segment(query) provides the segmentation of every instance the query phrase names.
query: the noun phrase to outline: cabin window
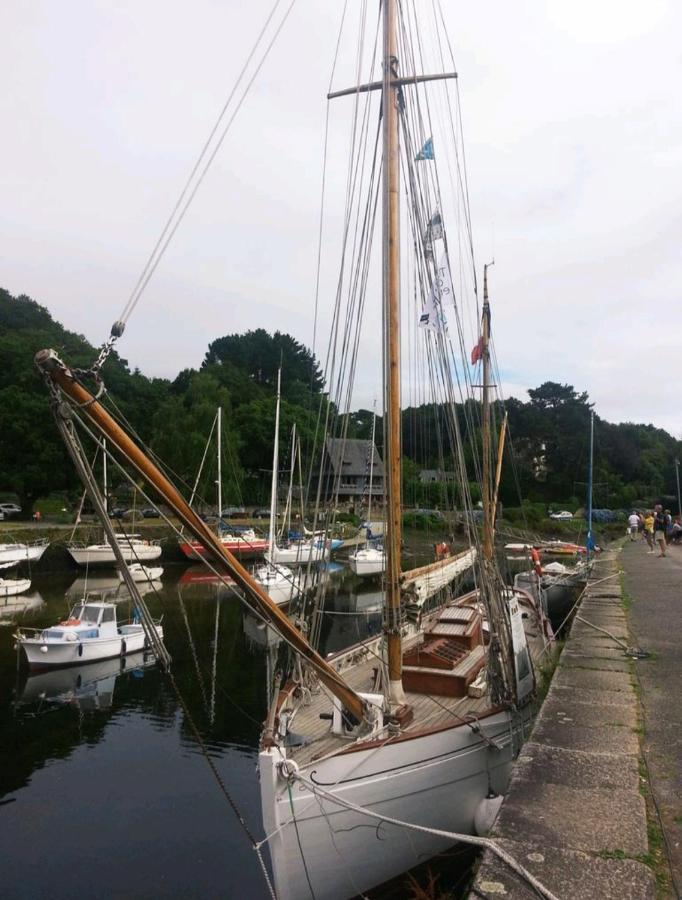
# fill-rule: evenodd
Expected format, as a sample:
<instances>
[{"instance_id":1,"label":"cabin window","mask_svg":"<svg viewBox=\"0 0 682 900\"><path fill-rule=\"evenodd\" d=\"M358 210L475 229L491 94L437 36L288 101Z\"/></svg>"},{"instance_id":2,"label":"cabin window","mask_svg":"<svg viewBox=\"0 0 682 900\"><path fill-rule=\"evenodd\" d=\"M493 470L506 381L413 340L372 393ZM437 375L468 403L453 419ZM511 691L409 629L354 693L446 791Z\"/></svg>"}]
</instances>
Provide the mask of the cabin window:
<instances>
[{"instance_id":1,"label":"cabin window","mask_svg":"<svg viewBox=\"0 0 682 900\"><path fill-rule=\"evenodd\" d=\"M115 620L115 612L113 607L109 608L104 608L101 622L111 622Z\"/></svg>"},{"instance_id":2,"label":"cabin window","mask_svg":"<svg viewBox=\"0 0 682 900\"><path fill-rule=\"evenodd\" d=\"M90 622L97 623L99 617L100 609L99 607L86 605L83 609L80 618L86 621Z\"/></svg>"}]
</instances>

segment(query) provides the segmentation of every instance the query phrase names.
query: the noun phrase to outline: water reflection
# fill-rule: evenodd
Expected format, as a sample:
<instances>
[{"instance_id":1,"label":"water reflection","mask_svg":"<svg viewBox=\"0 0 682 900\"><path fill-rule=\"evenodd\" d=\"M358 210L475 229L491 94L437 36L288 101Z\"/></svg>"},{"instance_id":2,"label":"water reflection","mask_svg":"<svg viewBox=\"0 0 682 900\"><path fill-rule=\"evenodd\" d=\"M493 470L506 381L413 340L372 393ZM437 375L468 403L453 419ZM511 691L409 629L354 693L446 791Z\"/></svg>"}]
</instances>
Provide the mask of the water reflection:
<instances>
[{"instance_id":1,"label":"water reflection","mask_svg":"<svg viewBox=\"0 0 682 900\"><path fill-rule=\"evenodd\" d=\"M44 605L45 601L39 591L34 591L26 594L11 596L5 596L0 598L0 619L7 620L13 619L19 621L24 614L38 609ZM9 621L2 624L13 624Z\"/></svg>"},{"instance_id":2,"label":"water reflection","mask_svg":"<svg viewBox=\"0 0 682 900\"><path fill-rule=\"evenodd\" d=\"M76 705L81 711L106 710L111 709L117 678L124 673L131 673L133 677L139 676L142 670L156 663L155 657L150 653L141 651L122 658L118 658L43 672L20 675L16 691L16 701L18 705L42 704L46 702Z\"/></svg>"},{"instance_id":3,"label":"water reflection","mask_svg":"<svg viewBox=\"0 0 682 900\"><path fill-rule=\"evenodd\" d=\"M3 863L3 894L8 897L49 895L53 900L72 896L73 885L54 878L50 867L35 866L35 859L56 856L65 870L78 871L78 892L97 897L104 882L112 896L142 897L159 891L138 886L155 884L165 896L266 896L262 876L240 826L217 789L192 729L196 725L215 765L254 834L262 835L256 760L258 741L281 648L276 633L247 611L232 590L205 578L205 569L167 565L162 584L144 596L153 617L163 616L165 640L172 657L172 673L183 700L151 658L131 657L32 675L17 670L10 627L0 631L0 797L15 801L2 806L5 859ZM381 593L378 583L363 584L333 565L321 573L326 582L320 648L325 654L353 643L381 628ZM72 602L87 591L110 592L114 598L130 599L113 571L89 576L36 572L34 593L18 598L23 606L3 620L41 628L60 620ZM89 851L99 865L83 870L80 842L72 840L74 826L87 830ZM115 864L123 856L131 862L125 867ZM151 851L140 853L141 840Z\"/></svg>"},{"instance_id":4,"label":"water reflection","mask_svg":"<svg viewBox=\"0 0 682 900\"><path fill-rule=\"evenodd\" d=\"M117 602L132 599L126 584L120 580L117 573L98 573L94 575L76 577L65 593L66 598L72 601L85 597L89 593L98 595L104 600L111 602ZM136 582L136 587L141 595L145 596L153 591L158 591L162 589L162 582L158 581L151 582L147 581Z\"/></svg>"}]
</instances>

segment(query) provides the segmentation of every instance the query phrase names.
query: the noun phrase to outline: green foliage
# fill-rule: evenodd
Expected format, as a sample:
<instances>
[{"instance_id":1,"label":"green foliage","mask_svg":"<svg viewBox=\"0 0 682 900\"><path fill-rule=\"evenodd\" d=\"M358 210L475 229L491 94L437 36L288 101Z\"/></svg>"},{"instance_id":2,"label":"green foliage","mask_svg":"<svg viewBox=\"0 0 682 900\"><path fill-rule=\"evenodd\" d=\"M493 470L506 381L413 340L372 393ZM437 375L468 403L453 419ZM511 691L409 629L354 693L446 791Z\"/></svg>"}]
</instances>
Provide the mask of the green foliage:
<instances>
[{"instance_id":1,"label":"green foliage","mask_svg":"<svg viewBox=\"0 0 682 900\"><path fill-rule=\"evenodd\" d=\"M193 483L218 404L223 408L223 494L225 503L265 503L269 494L277 368L283 363L280 439L281 470L289 466L291 429L295 421L301 439L304 477L311 463L318 415L326 413L323 376L314 355L289 335L258 330L225 336L212 341L199 370L185 369L171 382L131 371L126 361L113 352L102 370L110 396L144 442L186 483ZM0 493L17 494L27 516L36 499L58 491L73 501L80 491L75 474L48 414L48 395L31 361L38 350L52 346L72 367L89 367L98 352L86 339L55 322L45 308L26 296L14 297L0 288L0 433ZM565 384L547 382L529 392L530 401L508 400L509 430L500 490L506 520L538 527L545 518L548 504L575 512L585 502L591 405L587 394ZM630 423L614 425L595 418L594 507L628 510L661 501L676 512L675 458L682 456L682 445L661 429ZM403 496L405 505L424 509L463 508L455 462L447 437L453 426L452 410L431 403L402 412ZM481 453L479 403L471 401L455 409L474 505L481 499L476 477ZM337 422L337 435L345 424L349 438L370 439L374 412L362 408ZM210 454L202 492L212 504L215 496L215 454ZM383 457L383 422L376 417L376 444ZM493 406L493 422L499 424L504 410ZM421 478L425 468L437 472L435 479ZM437 524L418 522L417 527Z\"/></svg>"}]
</instances>

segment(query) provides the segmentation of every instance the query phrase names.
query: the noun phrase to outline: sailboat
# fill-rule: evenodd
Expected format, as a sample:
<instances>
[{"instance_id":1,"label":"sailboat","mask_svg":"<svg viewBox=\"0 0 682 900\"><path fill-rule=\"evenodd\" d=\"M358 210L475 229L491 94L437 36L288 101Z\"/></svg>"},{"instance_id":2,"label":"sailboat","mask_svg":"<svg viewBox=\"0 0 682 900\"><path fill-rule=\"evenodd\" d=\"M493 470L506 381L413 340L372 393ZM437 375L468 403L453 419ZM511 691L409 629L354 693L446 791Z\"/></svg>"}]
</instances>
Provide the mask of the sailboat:
<instances>
[{"instance_id":1,"label":"sailboat","mask_svg":"<svg viewBox=\"0 0 682 900\"><path fill-rule=\"evenodd\" d=\"M450 847L459 834L472 833L483 814L506 791L511 767L532 722L535 679L533 657L546 648L541 612L530 599L503 586L494 562L490 470L490 310L486 290L480 324L479 356L483 370L482 542L474 530L468 559L475 559L476 589L459 597L450 595L448 574L464 565L460 558L444 559L411 573L401 573L399 239L399 127L406 127L407 89L440 76L400 74L397 0L382 0L383 68L381 79L339 93L356 97L367 92L381 91L383 263L383 330L386 511L383 633L326 658L317 651L240 562L200 518L144 451L121 429L79 376L50 349L38 353L35 361L59 402L52 403L62 437L75 454L75 429L81 424L107 437L118 456L146 480L205 550L204 556L218 574L228 572L262 622L276 630L292 650L292 667L273 696L261 737L258 760L263 824L278 900L343 898L357 895ZM421 601L417 618L406 617L403 604L406 584ZM439 324L428 336L434 353L443 349L444 332ZM436 284L435 262L422 257L423 268ZM111 335L123 333L118 322Z\"/></svg>"},{"instance_id":2,"label":"sailboat","mask_svg":"<svg viewBox=\"0 0 682 900\"><path fill-rule=\"evenodd\" d=\"M84 493L71 537L66 544L66 549L76 564L81 567L104 566L114 566L117 561L116 552L105 535L104 541L91 543L72 540L80 517L80 513L85 497ZM161 555L162 549L159 541L143 539L140 534L119 532L116 537L122 556L126 564L148 562L158 559ZM108 496L106 440L103 440L101 445L103 461L103 500L105 509L108 513Z\"/></svg>"},{"instance_id":3,"label":"sailboat","mask_svg":"<svg viewBox=\"0 0 682 900\"><path fill-rule=\"evenodd\" d=\"M238 530L222 525L222 408L218 407L216 415L206 446L203 459L196 478L190 501L192 503L195 496L214 429L216 430L217 474L216 484L217 488L217 499L220 534L220 539L229 551L243 559L251 559L262 555L267 546L267 542L257 535L253 529L244 529ZM178 542L181 551L188 559L195 560L201 559L205 553L205 548L200 541L190 538L181 537Z\"/></svg>"},{"instance_id":4,"label":"sailboat","mask_svg":"<svg viewBox=\"0 0 682 900\"><path fill-rule=\"evenodd\" d=\"M4 570L14 568L23 563L39 562L50 543L45 539L33 542L12 542L0 543L0 570Z\"/></svg>"},{"instance_id":5,"label":"sailboat","mask_svg":"<svg viewBox=\"0 0 682 900\"><path fill-rule=\"evenodd\" d=\"M271 505L268 547L265 556L270 569L263 574L276 577L277 567L296 566L305 566L309 564L327 561L330 557L331 545L322 535L314 535L308 538L298 538L288 541L285 545L278 544L276 534L277 504L277 491L279 424L279 417L281 397L281 369L278 369L277 396L273 458L273 470L271 492ZM282 567L279 579L281 583L287 580L291 586L293 580L288 569ZM293 474L293 451L292 453L292 476Z\"/></svg>"},{"instance_id":6,"label":"sailboat","mask_svg":"<svg viewBox=\"0 0 682 900\"><path fill-rule=\"evenodd\" d=\"M271 483L270 514L268 542L265 565L257 568L254 573L254 578L275 602L281 605L287 604L300 593L299 578L291 569L275 560L276 542L277 496L279 457L279 427L281 396L281 369L278 369L277 388L273 453L273 465ZM292 452L292 477L293 475L293 450Z\"/></svg>"},{"instance_id":7,"label":"sailboat","mask_svg":"<svg viewBox=\"0 0 682 900\"><path fill-rule=\"evenodd\" d=\"M373 476L375 461L375 446L376 412L373 411L371 440L368 451L369 485L368 496L367 525L367 540L364 546L349 554L348 561L350 569L358 576L375 576L383 573L386 565L386 556L383 545L371 540L371 519Z\"/></svg>"}]
</instances>

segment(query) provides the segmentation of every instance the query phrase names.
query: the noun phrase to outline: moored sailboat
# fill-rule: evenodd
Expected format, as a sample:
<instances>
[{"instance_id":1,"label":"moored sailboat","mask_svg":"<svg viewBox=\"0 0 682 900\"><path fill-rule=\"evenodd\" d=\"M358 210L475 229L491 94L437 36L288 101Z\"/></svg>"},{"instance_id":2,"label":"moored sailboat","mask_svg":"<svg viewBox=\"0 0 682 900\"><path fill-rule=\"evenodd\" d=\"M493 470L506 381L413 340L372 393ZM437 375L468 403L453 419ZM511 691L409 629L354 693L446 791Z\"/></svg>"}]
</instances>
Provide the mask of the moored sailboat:
<instances>
[{"instance_id":1,"label":"moored sailboat","mask_svg":"<svg viewBox=\"0 0 682 900\"><path fill-rule=\"evenodd\" d=\"M384 264L383 289L386 487L385 578L382 634L324 659L219 538L204 524L168 479L119 427L82 380L51 351L42 351L35 359L55 395L54 411L66 442L80 421L108 438L117 454L150 484L202 548L218 575L228 572L263 625L275 629L292 649L295 658L280 689L275 691L262 735L259 756L263 824L272 863L276 894L282 900L312 895L319 898L351 897L442 851L460 834L471 833L490 793L502 794L533 715L531 704L535 682L532 658L545 644L540 611L528 600L503 587L494 563L489 456L489 305L485 296L480 351L483 362L483 541L474 532L467 562L476 562L476 590L457 598L447 590L464 563L458 558L440 560L437 567L414 577L440 579L433 597L442 601L435 609L421 609L417 621L405 617L401 566L400 403L398 207L399 203L399 117L405 106L404 88L431 76L398 75L397 2L384 0L382 12L384 27L383 77L379 82L354 88L349 92L382 91ZM433 353L442 350L442 330L430 334ZM423 261L425 271L435 278L433 261Z\"/></svg>"}]
</instances>

